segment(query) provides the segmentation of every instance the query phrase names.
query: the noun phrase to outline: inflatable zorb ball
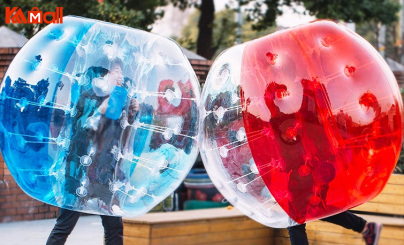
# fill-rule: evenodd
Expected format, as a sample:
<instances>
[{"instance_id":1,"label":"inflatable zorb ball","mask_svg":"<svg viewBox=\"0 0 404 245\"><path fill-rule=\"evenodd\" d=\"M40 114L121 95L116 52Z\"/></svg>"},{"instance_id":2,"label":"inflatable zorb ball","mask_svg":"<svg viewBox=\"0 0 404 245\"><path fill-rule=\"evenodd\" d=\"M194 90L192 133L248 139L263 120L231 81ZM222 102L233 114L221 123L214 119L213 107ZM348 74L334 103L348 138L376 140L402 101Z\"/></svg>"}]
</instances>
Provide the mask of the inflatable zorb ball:
<instances>
[{"instance_id":1,"label":"inflatable zorb ball","mask_svg":"<svg viewBox=\"0 0 404 245\"><path fill-rule=\"evenodd\" d=\"M198 120L199 86L192 68L178 45L172 40L142 31L84 18L66 17L63 24L50 25L33 37L19 52L7 70L1 88L0 144L2 153L8 168L18 184L28 195L41 201L67 209L91 213L124 216L133 216L143 214L160 202L177 188L186 176L197 156L196 140L198 131Z\"/></svg>"},{"instance_id":2,"label":"inflatable zorb ball","mask_svg":"<svg viewBox=\"0 0 404 245\"><path fill-rule=\"evenodd\" d=\"M286 30L228 49L213 64L202 93L201 106L200 143L202 157L207 171L219 191L235 206L247 215L259 222L272 227L286 227L333 215L359 205L376 196L382 190L394 168L400 152L402 140L403 106L399 88L391 71L382 58L372 46L359 36L341 26L329 21L320 21Z\"/></svg>"}]
</instances>

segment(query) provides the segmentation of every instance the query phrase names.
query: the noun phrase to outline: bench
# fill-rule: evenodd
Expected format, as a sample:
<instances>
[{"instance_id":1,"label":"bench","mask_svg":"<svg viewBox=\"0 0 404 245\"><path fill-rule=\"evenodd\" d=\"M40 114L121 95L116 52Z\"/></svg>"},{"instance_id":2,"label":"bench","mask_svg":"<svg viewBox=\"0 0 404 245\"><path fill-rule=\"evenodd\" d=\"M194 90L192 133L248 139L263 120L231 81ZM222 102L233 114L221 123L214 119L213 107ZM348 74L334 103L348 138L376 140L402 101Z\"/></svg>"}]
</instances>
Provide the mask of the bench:
<instances>
[{"instance_id":1,"label":"bench","mask_svg":"<svg viewBox=\"0 0 404 245\"><path fill-rule=\"evenodd\" d=\"M124 245L132 244L141 245L162 244L166 245L175 244L231 244L239 245L244 244L267 245L271 244L290 245L287 229L275 229L266 227L250 219L234 208L217 208L186 211L159 213L151 213L135 218L124 218ZM383 222L383 228L379 245L404 245L404 175L393 175L380 195L374 199L353 209L353 211L370 212L366 214L357 214L369 221ZM330 244L364 244L360 234L323 221L315 221L307 224L307 232L310 245L322 244L326 245Z\"/></svg>"},{"instance_id":2,"label":"bench","mask_svg":"<svg viewBox=\"0 0 404 245\"><path fill-rule=\"evenodd\" d=\"M348 230L344 228L327 222L319 221L314 221L307 224L306 228L309 244L314 245L318 244L327 245L346 244L353 245L363 245L364 243L361 235L351 230ZM404 218L387 217L372 215L364 215L360 214L360 216L369 221L373 221L383 223L383 227L379 243L379 245L404 245ZM285 229L275 229L274 234L274 244L278 245L290 245L288 231Z\"/></svg>"},{"instance_id":3,"label":"bench","mask_svg":"<svg viewBox=\"0 0 404 245\"><path fill-rule=\"evenodd\" d=\"M235 245L248 244L265 245L272 244L274 235L274 230L252 220L234 208L230 209L224 208L215 208L213 209L207 209L184 211L161 213L150 213L136 218L124 219L124 244L145 245L158 245L162 244L166 245L201 244Z\"/></svg>"},{"instance_id":4,"label":"bench","mask_svg":"<svg viewBox=\"0 0 404 245\"><path fill-rule=\"evenodd\" d=\"M397 215L404 216L404 175L393 174L389 179L388 183L383 190L378 196L371 200L357 207L352 209L352 210L383 214Z\"/></svg>"},{"instance_id":5,"label":"bench","mask_svg":"<svg viewBox=\"0 0 404 245\"><path fill-rule=\"evenodd\" d=\"M404 245L404 175L392 175L382 192L375 198L359 206L352 209L353 212L371 222L379 222L383 224L383 227L380 240L379 245ZM314 221L307 224L306 228L309 241L311 245L319 244L326 245L331 244L335 245L338 244L363 245L364 243L360 234L355 232L327 222L319 221ZM290 244L287 229L275 229L274 236L274 244Z\"/></svg>"}]
</instances>

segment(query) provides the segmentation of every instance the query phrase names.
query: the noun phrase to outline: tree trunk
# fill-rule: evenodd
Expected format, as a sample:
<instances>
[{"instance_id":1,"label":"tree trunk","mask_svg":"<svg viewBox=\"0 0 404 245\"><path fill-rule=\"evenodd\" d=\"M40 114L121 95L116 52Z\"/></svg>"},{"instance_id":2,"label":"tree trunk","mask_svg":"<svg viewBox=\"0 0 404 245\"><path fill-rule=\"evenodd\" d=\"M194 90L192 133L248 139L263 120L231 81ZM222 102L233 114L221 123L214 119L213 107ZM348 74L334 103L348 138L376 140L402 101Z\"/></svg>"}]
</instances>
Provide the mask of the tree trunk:
<instances>
[{"instance_id":1,"label":"tree trunk","mask_svg":"<svg viewBox=\"0 0 404 245\"><path fill-rule=\"evenodd\" d=\"M379 25L377 24L375 27L374 31L375 37L375 47L377 50L378 52L379 50L379 46L380 42L379 44L380 29Z\"/></svg>"},{"instance_id":2,"label":"tree trunk","mask_svg":"<svg viewBox=\"0 0 404 245\"><path fill-rule=\"evenodd\" d=\"M197 54L201 55L207 59L211 59L214 54L214 50L212 49L213 37L213 25L215 8L214 7L214 0L202 0L200 8L201 14L198 25L199 30L197 42Z\"/></svg>"}]
</instances>

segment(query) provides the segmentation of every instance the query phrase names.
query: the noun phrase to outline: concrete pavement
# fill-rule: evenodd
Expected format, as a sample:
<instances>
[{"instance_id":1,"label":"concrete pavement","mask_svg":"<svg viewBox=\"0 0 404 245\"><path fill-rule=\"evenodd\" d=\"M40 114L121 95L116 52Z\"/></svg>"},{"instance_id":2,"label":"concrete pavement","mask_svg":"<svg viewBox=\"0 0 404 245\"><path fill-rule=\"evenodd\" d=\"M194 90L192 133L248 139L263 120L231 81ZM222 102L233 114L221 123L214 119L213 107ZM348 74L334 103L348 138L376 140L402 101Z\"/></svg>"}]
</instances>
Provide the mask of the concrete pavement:
<instances>
[{"instance_id":1,"label":"concrete pavement","mask_svg":"<svg viewBox=\"0 0 404 245\"><path fill-rule=\"evenodd\" d=\"M55 223L55 219L49 219L47 220L26 221L6 223L0 223L0 244L9 245L24 245L28 244L33 245L45 245L47 239ZM95 215L89 216L81 216L75 228L67 240L66 245L103 245L103 228L100 217Z\"/></svg>"}]
</instances>

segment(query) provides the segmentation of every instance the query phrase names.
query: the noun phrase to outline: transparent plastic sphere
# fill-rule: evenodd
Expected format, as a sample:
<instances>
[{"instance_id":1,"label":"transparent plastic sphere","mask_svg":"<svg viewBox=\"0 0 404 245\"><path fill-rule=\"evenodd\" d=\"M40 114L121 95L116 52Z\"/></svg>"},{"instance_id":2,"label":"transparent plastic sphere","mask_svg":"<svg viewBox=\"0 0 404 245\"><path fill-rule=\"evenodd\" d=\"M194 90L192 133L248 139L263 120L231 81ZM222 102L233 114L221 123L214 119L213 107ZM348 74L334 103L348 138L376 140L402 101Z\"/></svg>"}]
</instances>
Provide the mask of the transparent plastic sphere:
<instances>
[{"instance_id":1,"label":"transparent plastic sphere","mask_svg":"<svg viewBox=\"0 0 404 245\"><path fill-rule=\"evenodd\" d=\"M403 110L402 98L394 76L386 63L374 48L362 38L341 26L329 21L319 21L274 33L265 37L228 49L217 58L209 74L201 96L200 147L205 166L213 182L229 201L247 215L261 223L273 227L285 227L318 219L342 212L370 200L381 192L394 168L400 152L402 142Z\"/></svg>"},{"instance_id":2,"label":"transparent plastic sphere","mask_svg":"<svg viewBox=\"0 0 404 245\"><path fill-rule=\"evenodd\" d=\"M247 137L243 121L240 88L240 73L244 44L229 49L220 55L215 61L209 73L202 92L200 114L200 145L201 155L206 169L212 181L225 198L244 213L257 221L271 227L286 227L296 224L277 203L269 191L259 173L247 141Z\"/></svg>"},{"instance_id":3,"label":"transparent plastic sphere","mask_svg":"<svg viewBox=\"0 0 404 245\"><path fill-rule=\"evenodd\" d=\"M197 145L200 87L193 70L180 48L174 41L154 34L113 24L78 17L64 17L64 24L51 24L32 38L19 52L7 70L1 87L0 124L0 147L8 168L18 184L27 194L41 201L64 208L89 213L123 216L134 216L146 213L175 190L187 175L196 158L198 150Z\"/></svg>"}]
</instances>

